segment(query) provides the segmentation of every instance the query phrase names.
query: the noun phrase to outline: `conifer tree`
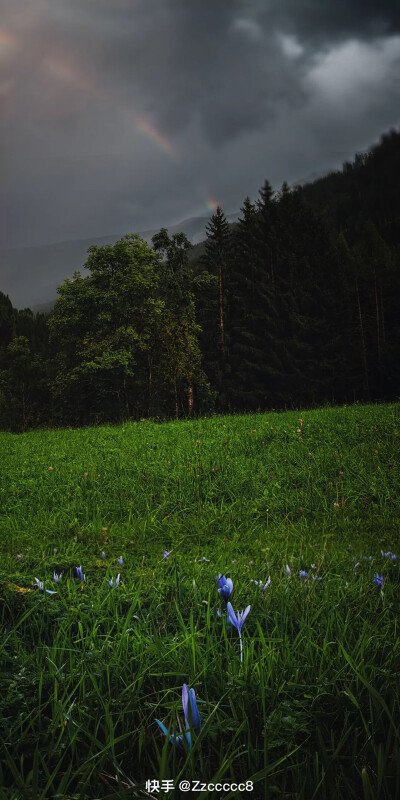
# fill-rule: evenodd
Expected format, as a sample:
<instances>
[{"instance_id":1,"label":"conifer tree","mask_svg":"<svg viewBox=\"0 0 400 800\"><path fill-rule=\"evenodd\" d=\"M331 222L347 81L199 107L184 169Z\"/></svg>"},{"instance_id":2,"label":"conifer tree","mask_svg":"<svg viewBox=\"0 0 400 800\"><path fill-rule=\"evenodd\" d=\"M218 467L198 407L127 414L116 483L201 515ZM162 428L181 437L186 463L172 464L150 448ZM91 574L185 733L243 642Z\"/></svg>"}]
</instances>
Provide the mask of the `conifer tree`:
<instances>
[{"instance_id":1,"label":"conifer tree","mask_svg":"<svg viewBox=\"0 0 400 800\"><path fill-rule=\"evenodd\" d=\"M206 228L205 254L202 258L202 264L210 274L216 278L215 292L211 302L200 319L200 323L203 330L202 344L204 355L204 362L206 371L212 386L217 391L217 406L220 411L226 410L228 403L228 391L227 378L229 370L229 332L226 327L228 310L228 299L227 286L232 260L232 231L222 210L219 205Z\"/></svg>"},{"instance_id":2,"label":"conifer tree","mask_svg":"<svg viewBox=\"0 0 400 800\"><path fill-rule=\"evenodd\" d=\"M258 407L270 408L279 403L282 389L281 362L279 349L276 270L276 253L277 249L276 232L276 204L272 187L266 179L259 193L259 198L256 204L257 214L255 263L253 271L255 291L250 323L248 327L248 335L257 354L255 357L254 390Z\"/></svg>"},{"instance_id":3,"label":"conifer tree","mask_svg":"<svg viewBox=\"0 0 400 800\"><path fill-rule=\"evenodd\" d=\"M229 300L230 358L231 371L229 376L230 398L231 407L236 410L251 410L265 406L265 380L268 369L265 358L266 350L266 309L268 305L267 274L259 257L258 247L259 241L258 237L259 221L255 206L247 196L241 209L242 214L235 228L233 243L234 250L228 288Z\"/></svg>"}]
</instances>

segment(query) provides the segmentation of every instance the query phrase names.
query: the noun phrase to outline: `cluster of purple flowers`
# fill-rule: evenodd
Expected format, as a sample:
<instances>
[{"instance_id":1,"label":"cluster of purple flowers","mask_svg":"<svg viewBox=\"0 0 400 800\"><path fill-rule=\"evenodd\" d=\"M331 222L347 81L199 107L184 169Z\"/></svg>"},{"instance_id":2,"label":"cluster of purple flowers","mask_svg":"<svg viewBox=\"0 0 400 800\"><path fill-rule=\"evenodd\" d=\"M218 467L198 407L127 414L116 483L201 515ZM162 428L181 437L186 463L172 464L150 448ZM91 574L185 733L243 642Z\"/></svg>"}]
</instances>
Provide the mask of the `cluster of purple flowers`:
<instances>
[{"instance_id":1,"label":"cluster of purple flowers","mask_svg":"<svg viewBox=\"0 0 400 800\"><path fill-rule=\"evenodd\" d=\"M44 589L44 583L37 578L35 580L40 592L44 592L50 594L55 594L58 592L53 590ZM76 577L82 582L86 580L86 577L83 573L82 566L75 567L76 573ZM111 588L118 588L120 581L120 574L118 574L115 580L113 576L108 582ZM62 572L58 574L59 573L53 572L53 579L57 586L59 584L62 576ZM122 554L118 559L118 563L122 566L123 560ZM101 557L104 561L105 555L104 550L101 554Z\"/></svg>"}]
</instances>

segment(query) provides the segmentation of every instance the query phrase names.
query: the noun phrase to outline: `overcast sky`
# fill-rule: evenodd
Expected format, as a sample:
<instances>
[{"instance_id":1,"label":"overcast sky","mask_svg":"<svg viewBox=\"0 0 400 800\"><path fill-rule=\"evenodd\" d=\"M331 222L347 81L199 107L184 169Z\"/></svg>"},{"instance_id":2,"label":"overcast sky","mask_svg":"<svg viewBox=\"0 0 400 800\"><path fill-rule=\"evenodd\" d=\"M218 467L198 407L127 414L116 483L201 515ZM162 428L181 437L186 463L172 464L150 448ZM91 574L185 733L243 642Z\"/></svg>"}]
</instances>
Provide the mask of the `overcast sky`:
<instances>
[{"instance_id":1,"label":"overcast sky","mask_svg":"<svg viewBox=\"0 0 400 800\"><path fill-rule=\"evenodd\" d=\"M398 0L147 0L0 0L0 247L24 246L143 230L174 223L192 216L207 216L219 203L227 214L238 209L248 193L253 200L266 177L276 189L285 180L292 183L337 167L376 141L382 132L399 125L400 91L400 6Z\"/></svg>"}]
</instances>

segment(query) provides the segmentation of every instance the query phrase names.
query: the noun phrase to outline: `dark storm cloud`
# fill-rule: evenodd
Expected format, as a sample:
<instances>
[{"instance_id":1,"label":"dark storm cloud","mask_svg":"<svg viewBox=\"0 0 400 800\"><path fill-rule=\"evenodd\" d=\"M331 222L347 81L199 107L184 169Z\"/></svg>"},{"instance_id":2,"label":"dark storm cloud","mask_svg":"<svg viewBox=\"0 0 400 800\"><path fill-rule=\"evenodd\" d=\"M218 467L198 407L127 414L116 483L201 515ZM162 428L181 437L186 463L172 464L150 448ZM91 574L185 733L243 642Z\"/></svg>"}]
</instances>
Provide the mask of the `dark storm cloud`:
<instances>
[{"instance_id":1,"label":"dark storm cloud","mask_svg":"<svg viewBox=\"0 0 400 800\"><path fill-rule=\"evenodd\" d=\"M200 0L0 0L0 151L2 182L0 189L0 234L3 247L35 244L146 229L208 212L211 204L219 201L227 212L237 209L247 194L254 197L266 176L276 187L285 179L292 182L337 165L373 142L386 129L396 124L399 104L400 12L398 1L382 0L221 0L211 4Z\"/></svg>"},{"instance_id":2,"label":"dark storm cloud","mask_svg":"<svg viewBox=\"0 0 400 800\"><path fill-rule=\"evenodd\" d=\"M398 0L284 0L272 0L268 3L258 0L254 5L257 6L260 17L266 23L284 25L286 30L294 32L306 41L332 41L353 35L369 37L378 35L394 33L400 30L400 8Z\"/></svg>"}]
</instances>

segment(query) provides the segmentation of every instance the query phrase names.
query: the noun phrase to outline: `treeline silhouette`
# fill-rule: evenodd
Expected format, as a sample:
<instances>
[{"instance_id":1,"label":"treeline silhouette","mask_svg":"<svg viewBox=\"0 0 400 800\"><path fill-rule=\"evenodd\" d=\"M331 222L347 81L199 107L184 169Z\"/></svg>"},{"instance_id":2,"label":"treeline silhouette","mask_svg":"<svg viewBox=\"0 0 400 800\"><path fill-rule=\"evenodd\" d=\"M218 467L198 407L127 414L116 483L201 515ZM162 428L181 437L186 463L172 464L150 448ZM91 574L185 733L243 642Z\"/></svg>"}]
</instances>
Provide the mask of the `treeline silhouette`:
<instances>
[{"instance_id":1,"label":"treeline silhouette","mask_svg":"<svg viewBox=\"0 0 400 800\"><path fill-rule=\"evenodd\" d=\"M276 195L266 180L255 203L245 198L238 223L229 225L220 207L210 220L205 243L193 248L183 233L170 236L165 228L153 237L153 248L132 233L112 245L88 248L88 278L77 273L59 287L54 310L49 316L14 309L8 297L0 292L0 428L17 432L39 426L84 425L144 418L167 419L216 412L235 412L396 399L400 393L400 131L391 131L365 154L357 154L352 163L308 185L291 188L285 183Z\"/></svg>"}]
</instances>

